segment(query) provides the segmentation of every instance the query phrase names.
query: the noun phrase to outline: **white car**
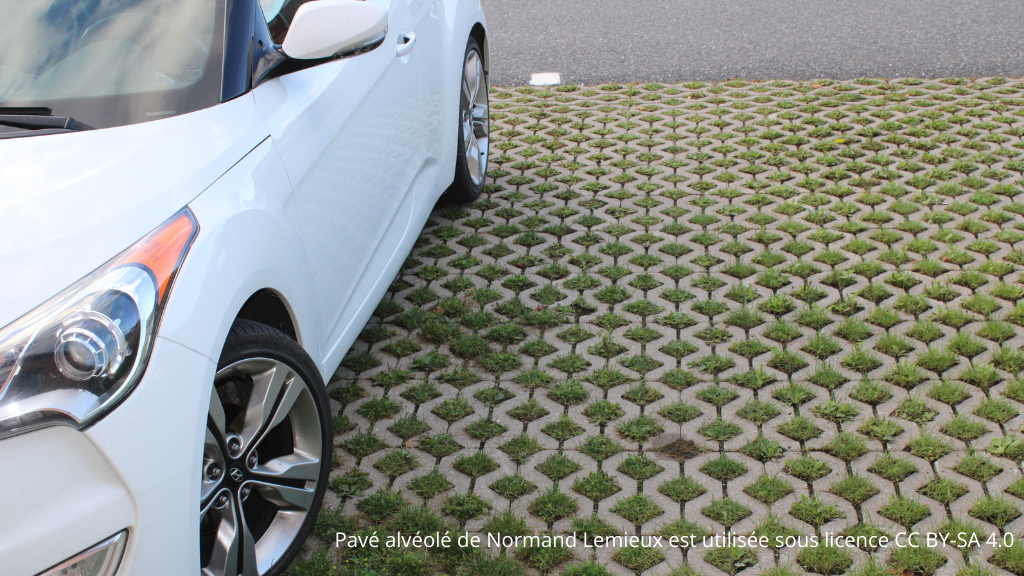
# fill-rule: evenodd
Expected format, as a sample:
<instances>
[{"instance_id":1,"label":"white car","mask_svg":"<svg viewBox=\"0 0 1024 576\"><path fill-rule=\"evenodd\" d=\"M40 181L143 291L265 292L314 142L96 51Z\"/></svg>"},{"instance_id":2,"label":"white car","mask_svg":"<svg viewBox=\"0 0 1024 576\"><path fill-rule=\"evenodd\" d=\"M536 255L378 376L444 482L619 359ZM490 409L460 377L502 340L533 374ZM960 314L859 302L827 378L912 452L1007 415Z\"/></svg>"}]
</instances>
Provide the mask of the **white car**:
<instances>
[{"instance_id":1,"label":"white car","mask_svg":"<svg viewBox=\"0 0 1024 576\"><path fill-rule=\"evenodd\" d=\"M31 0L0 5L0 327L0 575L263 576L283 573L311 530L326 486L333 448L330 407L324 387L403 263L439 195L469 202L483 189L487 154L488 117L486 30L479 0Z\"/></svg>"}]
</instances>

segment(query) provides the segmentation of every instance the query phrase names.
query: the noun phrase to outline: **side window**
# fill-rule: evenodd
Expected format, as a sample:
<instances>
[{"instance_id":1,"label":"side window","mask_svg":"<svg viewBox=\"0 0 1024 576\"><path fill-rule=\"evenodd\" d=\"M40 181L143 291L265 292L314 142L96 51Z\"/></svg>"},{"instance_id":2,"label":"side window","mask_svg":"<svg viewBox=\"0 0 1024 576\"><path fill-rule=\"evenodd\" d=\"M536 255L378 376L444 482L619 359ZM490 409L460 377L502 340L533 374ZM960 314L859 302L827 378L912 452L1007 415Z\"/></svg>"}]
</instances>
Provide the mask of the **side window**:
<instances>
[{"instance_id":1,"label":"side window","mask_svg":"<svg viewBox=\"0 0 1024 576\"><path fill-rule=\"evenodd\" d=\"M310 0L259 0L260 5L274 43L278 44L282 44L295 14L299 7Z\"/></svg>"}]
</instances>

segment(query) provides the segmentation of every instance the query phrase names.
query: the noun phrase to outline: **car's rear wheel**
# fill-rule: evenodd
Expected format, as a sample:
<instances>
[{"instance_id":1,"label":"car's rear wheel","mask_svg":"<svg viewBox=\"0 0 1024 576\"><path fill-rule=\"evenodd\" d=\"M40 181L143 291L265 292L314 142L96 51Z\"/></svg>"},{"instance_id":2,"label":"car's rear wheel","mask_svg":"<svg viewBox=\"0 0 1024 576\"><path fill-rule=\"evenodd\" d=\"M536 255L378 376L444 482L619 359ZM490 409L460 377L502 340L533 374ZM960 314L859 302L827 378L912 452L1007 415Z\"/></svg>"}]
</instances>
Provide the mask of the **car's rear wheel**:
<instances>
[{"instance_id":1,"label":"car's rear wheel","mask_svg":"<svg viewBox=\"0 0 1024 576\"><path fill-rule=\"evenodd\" d=\"M321 504L330 468L332 441L329 422L329 403L323 382L312 360L297 343L275 329L251 321L237 321L231 330L220 359L211 398L201 473L200 531L201 576L275 576L282 573L298 553L313 526Z\"/></svg>"},{"instance_id":2,"label":"car's rear wheel","mask_svg":"<svg viewBox=\"0 0 1024 576\"><path fill-rule=\"evenodd\" d=\"M461 203L472 202L479 198L484 188L487 167L489 134L489 112L488 85L481 48L475 39L471 37L467 42L460 91L459 127L455 179L445 196L450 200Z\"/></svg>"}]
</instances>

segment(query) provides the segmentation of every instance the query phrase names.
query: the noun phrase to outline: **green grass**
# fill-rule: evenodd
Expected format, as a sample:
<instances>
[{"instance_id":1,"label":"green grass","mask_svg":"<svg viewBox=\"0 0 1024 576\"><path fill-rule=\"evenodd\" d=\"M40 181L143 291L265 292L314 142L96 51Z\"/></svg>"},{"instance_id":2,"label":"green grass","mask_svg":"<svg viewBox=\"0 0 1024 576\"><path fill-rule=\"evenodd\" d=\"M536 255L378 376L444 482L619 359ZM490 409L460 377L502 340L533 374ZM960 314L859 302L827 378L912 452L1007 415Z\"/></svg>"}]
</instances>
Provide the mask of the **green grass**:
<instances>
[{"instance_id":1,"label":"green grass","mask_svg":"<svg viewBox=\"0 0 1024 576\"><path fill-rule=\"evenodd\" d=\"M797 555L796 561L801 567L810 572L826 576L845 574L853 564L853 557L843 549L824 545L803 548Z\"/></svg>"},{"instance_id":2,"label":"green grass","mask_svg":"<svg viewBox=\"0 0 1024 576\"><path fill-rule=\"evenodd\" d=\"M861 549L869 553L873 553L878 552L881 548L878 544L882 536L888 536L891 540L892 536L886 532L873 524L867 523L860 523L849 526L839 534L844 536L863 537L859 542L861 543ZM872 535L877 538L871 539Z\"/></svg>"},{"instance_id":3,"label":"green grass","mask_svg":"<svg viewBox=\"0 0 1024 576\"><path fill-rule=\"evenodd\" d=\"M876 406L889 400L893 395L889 387L884 384L870 380L863 380L850 391L850 398L869 405Z\"/></svg>"},{"instance_id":4,"label":"green grass","mask_svg":"<svg viewBox=\"0 0 1024 576\"><path fill-rule=\"evenodd\" d=\"M857 431L867 437L871 439L887 442L891 441L903 433L904 428L896 422L877 416L866 421Z\"/></svg>"},{"instance_id":5,"label":"green grass","mask_svg":"<svg viewBox=\"0 0 1024 576\"><path fill-rule=\"evenodd\" d=\"M778 441L760 435L740 448L740 452L753 459L763 463L769 462L783 457L785 453L784 449Z\"/></svg>"},{"instance_id":6,"label":"green grass","mask_svg":"<svg viewBox=\"0 0 1024 576\"><path fill-rule=\"evenodd\" d=\"M820 418L839 424L849 421L857 417L860 413L860 409L852 403L846 402L838 402L834 400L829 400L818 405L813 408L812 412Z\"/></svg>"},{"instance_id":7,"label":"green grass","mask_svg":"<svg viewBox=\"0 0 1024 576\"><path fill-rule=\"evenodd\" d=\"M472 406L466 401L462 399L447 399L435 407L432 412L439 417L450 423L457 421L475 412Z\"/></svg>"},{"instance_id":8,"label":"green grass","mask_svg":"<svg viewBox=\"0 0 1024 576\"><path fill-rule=\"evenodd\" d=\"M373 520L378 522L396 513L405 504L400 494L384 489L380 489L357 503L357 508L368 517Z\"/></svg>"},{"instance_id":9,"label":"green grass","mask_svg":"<svg viewBox=\"0 0 1024 576\"><path fill-rule=\"evenodd\" d=\"M456 459L454 463L454 468L458 471L471 477L476 478L488 473L498 468L498 464L484 451L479 451L471 455L463 455Z\"/></svg>"},{"instance_id":10,"label":"green grass","mask_svg":"<svg viewBox=\"0 0 1024 576\"><path fill-rule=\"evenodd\" d=\"M980 482L986 482L1002 472L1003 468L984 457L978 454L970 454L962 459L954 466L953 470L967 477Z\"/></svg>"},{"instance_id":11,"label":"green grass","mask_svg":"<svg viewBox=\"0 0 1024 576\"><path fill-rule=\"evenodd\" d=\"M724 406L740 396L730 387L726 387L719 385L714 385L699 391L696 395L697 399L708 403L716 407Z\"/></svg>"},{"instance_id":12,"label":"green grass","mask_svg":"<svg viewBox=\"0 0 1024 576\"><path fill-rule=\"evenodd\" d=\"M777 431L782 435L802 443L818 437L823 432L811 420L805 417L799 416L777 426Z\"/></svg>"},{"instance_id":13,"label":"green grass","mask_svg":"<svg viewBox=\"0 0 1024 576\"><path fill-rule=\"evenodd\" d=\"M1001 530L1009 523L1021 516L1021 512L1010 500L1000 496L985 495L977 499L968 511L969 515L973 517L993 525Z\"/></svg>"},{"instance_id":14,"label":"green grass","mask_svg":"<svg viewBox=\"0 0 1024 576\"><path fill-rule=\"evenodd\" d=\"M537 487L534 483L528 480L518 473L512 475L508 475L501 478L492 483L489 487L496 493L511 501L515 500L536 491Z\"/></svg>"},{"instance_id":15,"label":"green grass","mask_svg":"<svg viewBox=\"0 0 1024 576\"><path fill-rule=\"evenodd\" d=\"M938 533L948 535L949 542L964 552L976 547L986 541L987 535L979 524L960 519L949 519L938 528Z\"/></svg>"},{"instance_id":16,"label":"green grass","mask_svg":"<svg viewBox=\"0 0 1024 576\"><path fill-rule=\"evenodd\" d=\"M508 411L508 415L522 422L532 422L550 413L549 411L540 404L535 398L531 399L523 403Z\"/></svg>"},{"instance_id":17,"label":"green grass","mask_svg":"<svg viewBox=\"0 0 1024 576\"><path fill-rule=\"evenodd\" d=\"M582 469L581 465L563 454L553 454L536 466L536 469L549 478L556 481L560 480Z\"/></svg>"},{"instance_id":18,"label":"green grass","mask_svg":"<svg viewBox=\"0 0 1024 576\"><path fill-rule=\"evenodd\" d=\"M781 414L781 413L775 404L771 402L760 401L756 399L751 399L741 408L737 412L737 416L745 419L759 426L768 422Z\"/></svg>"},{"instance_id":19,"label":"green grass","mask_svg":"<svg viewBox=\"0 0 1024 576\"><path fill-rule=\"evenodd\" d=\"M787 495L793 492L793 488L791 484L785 480L777 476L770 476L766 473L762 473L755 482L745 488L744 492L765 504L770 505Z\"/></svg>"},{"instance_id":20,"label":"green grass","mask_svg":"<svg viewBox=\"0 0 1024 576\"><path fill-rule=\"evenodd\" d=\"M578 508L578 504L576 500L560 491L556 487L540 495L531 502L529 506L530 513L546 522L551 523L559 519L570 516L576 512Z\"/></svg>"},{"instance_id":21,"label":"green grass","mask_svg":"<svg viewBox=\"0 0 1024 576\"><path fill-rule=\"evenodd\" d=\"M932 463L953 451L952 447L947 443L937 437L926 434L909 441L907 444L908 451L912 454Z\"/></svg>"},{"instance_id":22,"label":"green grass","mask_svg":"<svg viewBox=\"0 0 1024 576\"><path fill-rule=\"evenodd\" d=\"M617 471L637 481L643 481L652 478L664 470L664 468L656 462L642 455L633 455L624 459L621 464L617 467Z\"/></svg>"},{"instance_id":23,"label":"green grass","mask_svg":"<svg viewBox=\"0 0 1024 576\"><path fill-rule=\"evenodd\" d=\"M799 406L817 397L816 394L809 388L803 385L797 383L793 383L787 386L775 389L772 393L772 397L782 403L791 406Z\"/></svg>"},{"instance_id":24,"label":"green grass","mask_svg":"<svg viewBox=\"0 0 1024 576\"><path fill-rule=\"evenodd\" d=\"M908 529L908 530L918 523L931 515L931 510L925 505L903 496L893 496L879 511L880 515Z\"/></svg>"},{"instance_id":25,"label":"green grass","mask_svg":"<svg viewBox=\"0 0 1024 576\"><path fill-rule=\"evenodd\" d=\"M414 470L420 466L418 458L406 449L398 449L386 455L377 461L373 466L388 476L393 478Z\"/></svg>"},{"instance_id":26,"label":"green grass","mask_svg":"<svg viewBox=\"0 0 1024 576\"><path fill-rule=\"evenodd\" d=\"M563 414L559 419L548 424L541 429L542 432L561 442L571 439L583 433L585 429L577 424L568 416Z\"/></svg>"},{"instance_id":27,"label":"green grass","mask_svg":"<svg viewBox=\"0 0 1024 576\"><path fill-rule=\"evenodd\" d=\"M707 492L707 489L697 481L687 477L680 477L667 480L660 485L658 489L660 492L673 500L681 503L690 501Z\"/></svg>"},{"instance_id":28,"label":"green grass","mask_svg":"<svg viewBox=\"0 0 1024 576\"><path fill-rule=\"evenodd\" d=\"M758 564L758 558L755 552L749 548L743 547L721 547L710 550L704 557L704 561L730 575L734 575Z\"/></svg>"},{"instance_id":29,"label":"green grass","mask_svg":"<svg viewBox=\"0 0 1024 576\"><path fill-rule=\"evenodd\" d=\"M842 432L835 437L832 441L825 445L824 451L833 456L847 462L852 461L866 454L867 450L866 444L862 437L850 432Z\"/></svg>"},{"instance_id":30,"label":"green grass","mask_svg":"<svg viewBox=\"0 0 1024 576\"><path fill-rule=\"evenodd\" d=\"M808 482L812 482L824 477L831 472L831 467L824 461L816 459L808 455L786 461L784 468L786 473L799 479Z\"/></svg>"},{"instance_id":31,"label":"green grass","mask_svg":"<svg viewBox=\"0 0 1024 576\"><path fill-rule=\"evenodd\" d=\"M629 419L618 426L617 430L622 437L633 442L639 443L643 443L661 434L665 429L658 419L647 415L642 415L635 418Z\"/></svg>"},{"instance_id":32,"label":"green grass","mask_svg":"<svg viewBox=\"0 0 1024 576\"><path fill-rule=\"evenodd\" d=\"M947 558L940 552L924 547L904 547L893 550L888 559L888 565L897 573L908 574L912 576L930 576L947 562Z\"/></svg>"},{"instance_id":33,"label":"green grass","mask_svg":"<svg viewBox=\"0 0 1024 576\"><path fill-rule=\"evenodd\" d=\"M681 518L676 520L662 525L657 533L667 539L674 537L678 539L685 539L686 542L694 542L697 546L704 537L710 535L710 532L699 524Z\"/></svg>"},{"instance_id":34,"label":"green grass","mask_svg":"<svg viewBox=\"0 0 1024 576\"><path fill-rule=\"evenodd\" d=\"M455 518L463 525L467 520L485 515L492 507L491 503L486 501L475 495L471 494L453 494L447 499L442 507L442 511L446 514Z\"/></svg>"},{"instance_id":35,"label":"green grass","mask_svg":"<svg viewBox=\"0 0 1024 576\"><path fill-rule=\"evenodd\" d=\"M384 397L374 397L364 402L356 411L359 414L371 422L375 422L393 417L401 410L401 405L391 399Z\"/></svg>"},{"instance_id":36,"label":"green grass","mask_svg":"<svg viewBox=\"0 0 1024 576\"><path fill-rule=\"evenodd\" d=\"M455 486L436 468L425 475L417 477L408 483L408 488L424 499L428 500L436 496L453 488Z\"/></svg>"},{"instance_id":37,"label":"green grass","mask_svg":"<svg viewBox=\"0 0 1024 576\"><path fill-rule=\"evenodd\" d=\"M659 564L664 561L664 554L657 548L651 548L639 546L630 546L621 548L614 553L612 557L616 562L637 573L645 571Z\"/></svg>"},{"instance_id":38,"label":"green grass","mask_svg":"<svg viewBox=\"0 0 1024 576\"><path fill-rule=\"evenodd\" d=\"M573 485L573 490L578 493L596 502L598 502L621 491L621 487L617 484L614 477L602 472L591 472L588 476L577 479Z\"/></svg>"},{"instance_id":39,"label":"green grass","mask_svg":"<svg viewBox=\"0 0 1024 576\"><path fill-rule=\"evenodd\" d=\"M850 475L834 483L830 488L830 492L845 499L855 506L863 503L880 492L878 488L869 480L863 476L855 475Z\"/></svg>"},{"instance_id":40,"label":"green grass","mask_svg":"<svg viewBox=\"0 0 1024 576\"><path fill-rule=\"evenodd\" d=\"M542 571L547 571L576 557L571 550L560 544L555 544L551 546L540 546L528 545L517 548L514 553L516 559L537 570Z\"/></svg>"},{"instance_id":41,"label":"green grass","mask_svg":"<svg viewBox=\"0 0 1024 576\"><path fill-rule=\"evenodd\" d=\"M737 436L742 432L742 428L735 424L722 419L718 419L713 421L707 422L698 429L698 433L710 440L720 442L725 442Z\"/></svg>"},{"instance_id":42,"label":"green grass","mask_svg":"<svg viewBox=\"0 0 1024 576\"><path fill-rule=\"evenodd\" d=\"M918 471L917 467L908 459L894 456L886 454L875 461L867 470L891 482L899 483Z\"/></svg>"},{"instance_id":43,"label":"green grass","mask_svg":"<svg viewBox=\"0 0 1024 576\"><path fill-rule=\"evenodd\" d=\"M749 509L738 502L729 498L724 498L719 500L714 500L708 505L701 509L702 514L712 520L724 526L729 527L746 518L752 513Z\"/></svg>"},{"instance_id":44,"label":"green grass","mask_svg":"<svg viewBox=\"0 0 1024 576\"><path fill-rule=\"evenodd\" d=\"M579 451L599 462L603 461L623 450L622 446L613 440L603 436L591 436L579 447Z\"/></svg>"},{"instance_id":45,"label":"green grass","mask_svg":"<svg viewBox=\"0 0 1024 576\"><path fill-rule=\"evenodd\" d=\"M821 500L816 497L801 496L801 499L793 504L790 510L789 514L794 517L807 523L814 527L816 531L822 526L833 520L844 517L844 513L837 507Z\"/></svg>"},{"instance_id":46,"label":"green grass","mask_svg":"<svg viewBox=\"0 0 1024 576\"><path fill-rule=\"evenodd\" d=\"M974 414L997 424L1004 424L1019 414L1018 409L1008 402L997 398L985 398L974 411Z\"/></svg>"},{"instance_id":47,"label":"green grass","mask_svg":"<svg viewBox=\"0 0 1024 576\"><path fill-rule=\"evenodd\" d=\"M1013 546L1003 547L999 548L989 557L988 561L993 565L1017 576L1024 576L1024 544L1018 540Z\"/></svg>"},{"instance_id":48,"label":"green grass","mask_svg":"<svg viewBox=\"0 0 1024 576\"><path fill-rule=\"evenodd\" d=\"M485 441L502 434L508 430L508 427L495 421L490 418L483 418L467 425L465 428L466 433L473 439Z\"/></svg>"},{"instance_id":49,"label":"green grass","mask_svg":"<svg viewBox=\"0 0 1024 576\"><path fill-rule=\"evenodd\" d=\"M938 415L938 411L929 406L927 402L915 397L908 397L899 404L893 414L901 418L920 425L931 421Z\"/></svg>"},{"instance_id":50,"label":"green grass","mask_svg":"<svg viewBox=\"0 0 1024 576\"><path fill-rule=\"evenodd\" d=\"M968 444L972 442L988 432L988 426L981 422L962 415L958 415L944 424L939 430L944 434Z\"/></svg>"},{"instance_id":51,"label":"green grass","mask_svg":"<svg viewBox=\"0 0 1024 576\"><path fill-rule=\"evenodd\" d=\"M583 413L592 423L600 425L605 425L622 417L625 413L619 404L610 402L606 400L598 400L587 406Z\"/></svg>"},{"instance_id":52,"label":"green grass","mask_svg":"<svg viewBox=\"0 0 1024 576\"><path fill-rule=\"evenodd\" d=\"M648 521L661 516L665 512L651 498L643 494L639 494L619 500L610 510L635 524L640 525Z\"/></svg>"},{"instance_id":53,"label":"green grass","mask_svg":"<svg viewBox=\"0 0 1024 576\"><path fill-rule=\"evenodd\" d=\"M743 475L749 470L747 466L722 454L720 457L710 460L703 465L700 470L705 474L713 478L722 482L727 482Z\"/></svg>"},{"instance_id":54,"label":"green grass","mask_svg":"<svg viewBox=\"0 0 1024 576\"><path fill-rule=\"evenodd\" d=\"M590 561L567 565L562 572L562 576L610 576L611 573L602 565L596 562Z\"/></svg>"},{"instance_id":55,"label":"green grass","mask_svg":"<svg viewBox=\"0 0 1024 576\"><path fill-rule=\"evenodd\" d=\"M969 490L965 485L949 478L935 478L918 489L918 493L944 504L949 504L967 494Z\"/></svg>"}]
</instances>

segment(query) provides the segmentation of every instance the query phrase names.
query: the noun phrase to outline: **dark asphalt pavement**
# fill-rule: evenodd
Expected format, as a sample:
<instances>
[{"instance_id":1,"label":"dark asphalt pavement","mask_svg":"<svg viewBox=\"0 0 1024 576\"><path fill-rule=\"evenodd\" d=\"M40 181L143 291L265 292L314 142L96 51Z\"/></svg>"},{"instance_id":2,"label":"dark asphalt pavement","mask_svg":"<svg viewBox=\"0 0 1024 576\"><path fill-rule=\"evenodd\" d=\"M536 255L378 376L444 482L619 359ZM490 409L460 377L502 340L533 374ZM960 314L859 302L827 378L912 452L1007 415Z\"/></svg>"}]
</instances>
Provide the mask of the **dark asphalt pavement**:
<instances>
[{"instance_id":1,"label":"dark asphalt pavement","mask_svg":"<svg viewBox=\"0 0 1024 576\"><path fill-rule=\"evenodd\" d=\"M1024 76L1024 0L482 0L490 29L491 85L525 85L534 72L560 72L563 83L589 84L636 81L678 82L696 80L711 81L739 78L751 80L778 79L850 79L860 77L941 77Z\"/></svg>"}]
</instances>

